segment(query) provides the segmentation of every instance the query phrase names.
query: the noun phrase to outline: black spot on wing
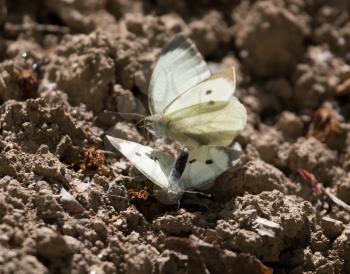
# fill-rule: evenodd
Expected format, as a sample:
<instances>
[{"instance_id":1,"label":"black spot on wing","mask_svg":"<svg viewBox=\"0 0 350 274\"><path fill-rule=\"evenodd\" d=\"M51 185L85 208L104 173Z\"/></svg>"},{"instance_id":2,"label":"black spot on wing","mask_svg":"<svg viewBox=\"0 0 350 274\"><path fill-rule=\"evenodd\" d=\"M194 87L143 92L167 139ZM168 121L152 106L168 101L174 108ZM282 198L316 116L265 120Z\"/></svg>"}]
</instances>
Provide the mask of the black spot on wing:
<instances>
[{"instance_id":1,"label":"black spot on wing","mask_svg":"<svg viewBox=\"0 0 350 274\"><path fill-rule=\"evenodd\" d=\"M208 90L204 93L207 95L211 94L212 92L212 90Z\"/></svg>"},{"instance_id":2,"label":"black spot on wing","mask_svg":"<svg viewBox=\"0 0 350 274\"><path fill-rule=\"evenodd\" d=\"M135 155L140 156L141 156L141 153L137 152L135 152Z\"/></svg>"},{"instance_id":3,"label":"black spot on wing","mask_svg":"<svg viewBox=\"0 0 350 274\"><path fill-rule=\"evenodd\" d=\"M209 100L208 105L214 105L216 103L214 101L210 101Z\"/></svg>"},{"instance_id":4,"label":"black spot on wing","mask_svg":"<svg viewBox=\"0 0 350 274\"><path fill-rule=\"evenodd\" d=\"M208 164L213 164L213 160L211 159L209 159L205 161L205 164L210 165Z\"/></svg>"},{"instance_id":5,"label":"black spot on wing","mask_svg":"<svg viewBox=\"0 0 350 274\"><path fill-rule=\"evenodd\" d=\"M197 161L195 160L197 159L191 159L189 162L189 164L191 164Z\"/></svg>"}]
</instances>

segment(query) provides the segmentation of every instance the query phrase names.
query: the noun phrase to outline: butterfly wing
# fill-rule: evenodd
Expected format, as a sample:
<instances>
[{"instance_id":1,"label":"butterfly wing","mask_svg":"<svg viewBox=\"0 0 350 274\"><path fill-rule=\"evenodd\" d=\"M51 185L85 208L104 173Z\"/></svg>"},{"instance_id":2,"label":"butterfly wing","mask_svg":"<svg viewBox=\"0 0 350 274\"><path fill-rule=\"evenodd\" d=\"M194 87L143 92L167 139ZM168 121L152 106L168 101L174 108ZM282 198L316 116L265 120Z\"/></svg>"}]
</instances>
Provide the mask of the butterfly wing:
<instances>
[{"instance_id":1,"label":"butterfly wing","mask_svg":"<svg viewBox=\"0 0 350 274\"><path fill-rule=\"evenodd\" d=\"M180 32L170 41L165 45L157 62L152 73L149 89L149 102L151 113L153 114L162 112L176 97L209 77L210 73L206 63L194 44L190 40L185 38Z\"/></svg>"},{"instance_id":2,"label":"butterfly wing","mask_svg":"<svg viewBox=\"0 0 350 274\"><path fill-rule=\"evenodd\" d=\"M136 168L150 180L161 188L166 190L169 186L168 177L174 161L171 156L162 152L154 150L152 147L146 146L133 142L121 139L110 136L106 136L110 143L128 159Z\"/></svg>"},{"instance_id":3,"label":"butterfly wing","mask_svg":"<svg viewBox=\"0 0 350 274\"><path fill-rule=\"evenodd\" d=\"M221 101L225 102L230 100L234 94L236 85L235 80L235 71L233 66L227 69L210 77L206 80L194 86L188 90L176 97L166 108L163 115L167 115L171 113L182 109L188 107L198 104L209 102Z\"/></svg>"},{"instance_id":4,"label":"butterfly wing","mask_svg":"<svg viewBox=\"0 0 350 274\"><path fill-rule=\"evenodd\" d=\"M183 173L181 179L181 183L185 185L185 189L194 188L208 188L213 183L216 178L231 167L235 166L238 162L241 155L241 149L239 146L231 149L232 148L217 146L201 146L200 148L190 151L186 167Z\"/></svg>"},{"instance_id":5,"label":"butterfly wing","mask_svg":"<svg viewBox=\"0 0 350 274\"><path fill-rule=\"evenodd\" d=\"M231 144L233 140L244 128L246 124L247 116L245 107L235 97L231 97L229 101L211 101L187 107L164 116L160 122L167 126L166 131L168 136L186 145L191 148L195 148L204 145L214 145L227 146Z\"/></svg>"}]
</instances>

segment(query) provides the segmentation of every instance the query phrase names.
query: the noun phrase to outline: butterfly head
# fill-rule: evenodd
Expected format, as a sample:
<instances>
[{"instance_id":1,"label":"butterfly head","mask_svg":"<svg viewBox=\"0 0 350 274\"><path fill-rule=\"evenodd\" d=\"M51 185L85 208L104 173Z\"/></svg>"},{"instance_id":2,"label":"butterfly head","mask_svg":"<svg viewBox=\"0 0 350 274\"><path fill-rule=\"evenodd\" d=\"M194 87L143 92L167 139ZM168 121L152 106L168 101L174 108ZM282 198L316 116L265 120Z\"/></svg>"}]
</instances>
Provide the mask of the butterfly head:
<instances>
[{"instance_id":1,"label":"butterfly head","mask_svg":"<svg viewBox=\"0 0 350 274\"><path fill-rule=\"evenodd\" d=\"M148 116L144 119L145 123L145 127L151 131L154 131L156 136L167 136L168 130L167 131L167 127L161 120L161 115L159 114L155 114L153 115Z\"/></svg>"}]
</instances>

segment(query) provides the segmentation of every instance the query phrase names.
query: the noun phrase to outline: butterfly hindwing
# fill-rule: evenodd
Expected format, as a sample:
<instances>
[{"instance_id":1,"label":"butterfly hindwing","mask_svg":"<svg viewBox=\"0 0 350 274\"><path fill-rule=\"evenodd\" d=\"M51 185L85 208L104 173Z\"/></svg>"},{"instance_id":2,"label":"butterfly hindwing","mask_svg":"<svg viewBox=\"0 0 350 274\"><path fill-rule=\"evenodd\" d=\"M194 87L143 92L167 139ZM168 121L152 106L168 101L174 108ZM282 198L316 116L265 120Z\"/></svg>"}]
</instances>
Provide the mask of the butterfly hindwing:
<instances>
[{"instance_id":1,"label":"butterfly hindwing","mask_svg":"<svg viewBox=\"0 0 350 274\"><path fill-rule=\"evenodd\" d=\"M167 133L169 137L187 145L189 148L195 148L204 145L213 145L226 146L230 145L232 141L241 131L245 127L247 116L245 108L235 97L231 97L229 101L215 101L198 104L176 111L165 116L164 117L162 122L167 126Z\"/></svg>"},{"instance_id":2,"label":"butterfly hindwing","mask_svg":"<svg viewBox=\"0 0 350 274\"><path fill-rule=\"evenodd\" d=\"M231 148L219 146L203 146L199 148L191 151L190 150L186 167L182 175L181 180L184 185L185 189L196 188L209 188L216 178L231 167L237 164L239 160L241 153L241 148Z\"/></svg>"},{"instance_id":3,"label":"butterfly hindwing","mask_svg":"<svg viewBox=\"0 0 350 274\"><path fill-rule=\"evenodd\" d=\"M149 90L149 101L150 109L152 114L161 113L176 97L209 77L210 73L206 63L194 44L180 33L175 36L172 40L165 45L157 62L154 68L151 78Z\"/></svg>"}]
</instances>

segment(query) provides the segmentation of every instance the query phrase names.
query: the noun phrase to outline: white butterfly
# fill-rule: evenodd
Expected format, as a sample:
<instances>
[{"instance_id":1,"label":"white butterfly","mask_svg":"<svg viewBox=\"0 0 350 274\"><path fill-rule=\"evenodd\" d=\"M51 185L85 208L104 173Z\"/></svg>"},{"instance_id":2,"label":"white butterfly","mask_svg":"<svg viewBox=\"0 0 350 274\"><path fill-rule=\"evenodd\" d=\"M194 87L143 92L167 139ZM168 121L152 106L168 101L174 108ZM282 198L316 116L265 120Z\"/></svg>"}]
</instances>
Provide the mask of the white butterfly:
<instances>
[{"instance_id":1,"label":"white butterfly","mask_svg":"<svg viewBox=\"0 0 350 274\"><path fill-rule=\"evenodd\" d=\"M150 180L159 187L161 191L157 193L156 198L161 202L167 204L177 203L185 191L192 188L199 188L205 186L209 186L215 179L218 176L238 162L241 153L241 149L231 149L227 147L215 146L202 146L187 153L183 153L175 160L168 154L137 143L109 136L106 136L110 143L119 151L143 174Z\"/></svg>"},{"instance_id":2,"label":"white butterfly","mask_svg":"<svg viewBox=\"0 0 350 274\"><path fill-rule=\"evenodd\" d=\"M172 40L165 45L152 73L149 90L149 101L151 116L145 118L153 124L157 135L166 136L181 143L190 148L195 148L204 145L213 145L228 146L245 126L247 117L245 107L233 96L235 91L235 76L234 67L211 76L207 66L205 62L193 43L181 34L177 34Z\"/></svg>"}]
</instances>

